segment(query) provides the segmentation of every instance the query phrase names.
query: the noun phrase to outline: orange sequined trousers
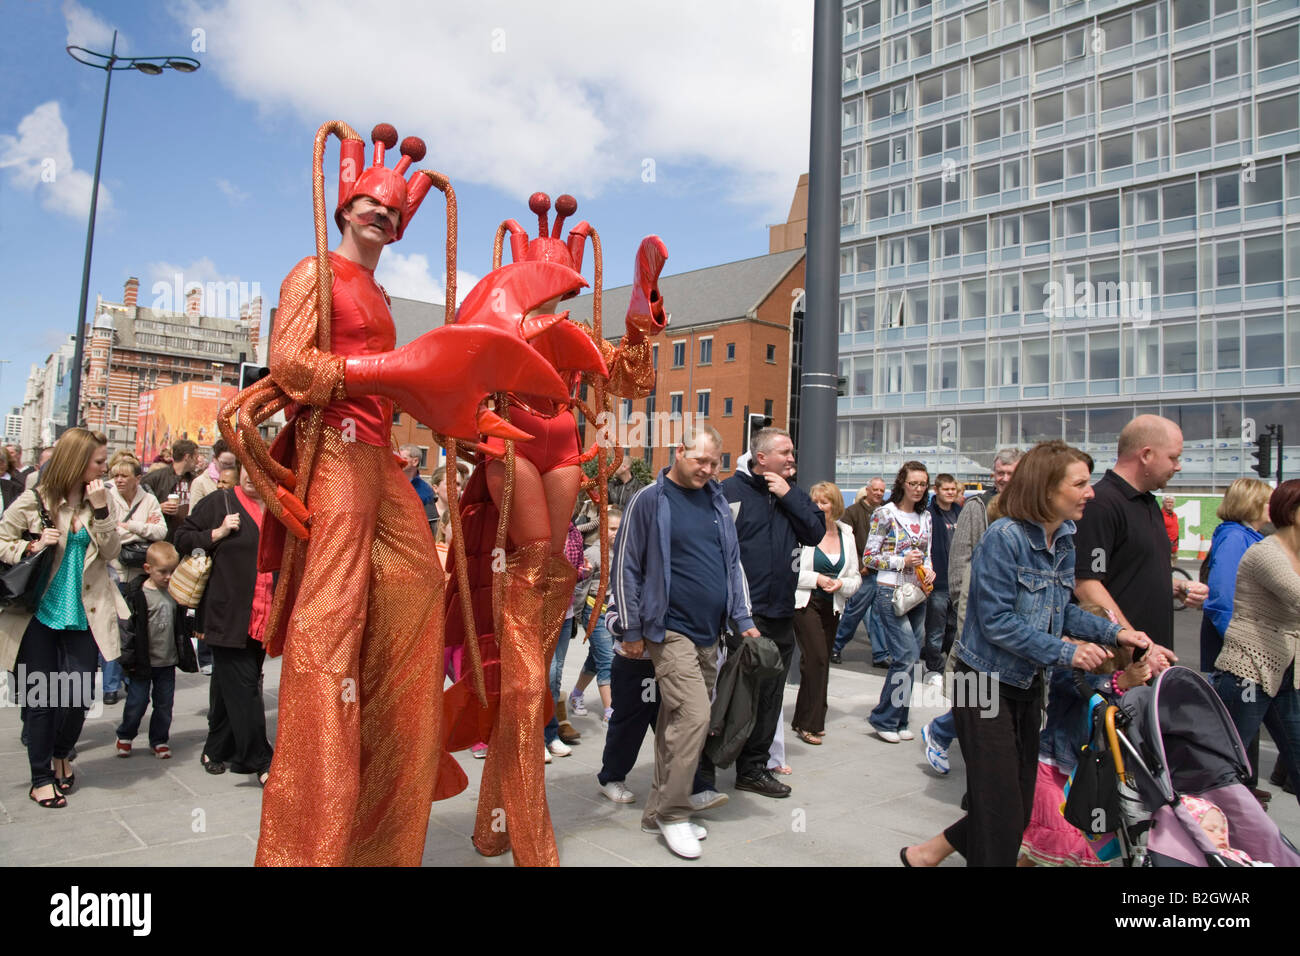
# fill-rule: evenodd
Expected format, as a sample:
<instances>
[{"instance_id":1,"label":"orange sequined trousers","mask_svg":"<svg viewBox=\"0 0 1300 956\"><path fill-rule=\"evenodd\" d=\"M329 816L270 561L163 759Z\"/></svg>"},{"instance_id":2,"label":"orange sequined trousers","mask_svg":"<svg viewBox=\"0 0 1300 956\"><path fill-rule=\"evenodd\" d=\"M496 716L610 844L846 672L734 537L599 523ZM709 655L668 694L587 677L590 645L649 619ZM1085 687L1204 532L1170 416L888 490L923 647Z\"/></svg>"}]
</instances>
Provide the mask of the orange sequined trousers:
<instances>
[{"instance_id":1,"label":"orange sequined trousers","mask_svg":"<svg viewBox=\"0 0 1300 956\"><path fill-rule=\"evenodd\" d=\"M312 512L311 537L288 632L281 677L275 756L263 803L257 865L420 865L436 777L442 705L443 580L429 526L417 496L388 448L343 441L339 430L325 426L307 501Z\"/></svg>"},{"instance_id":2,"label":"orange sequined trousers","mask_svg":"<svg viewBox=\"0 0 1300 956\"><path fill-rule=\"evenodd\" d=\"M498 855L511 848L517 866L557 866L559 861L545 794L543 733L550 662L578 574L564 556L551 556L549 539L524 543L508 556L506 594L498 640L501 658L501 698L482 777L473 845L484 855Z\"/></svg>"}]
</instances>

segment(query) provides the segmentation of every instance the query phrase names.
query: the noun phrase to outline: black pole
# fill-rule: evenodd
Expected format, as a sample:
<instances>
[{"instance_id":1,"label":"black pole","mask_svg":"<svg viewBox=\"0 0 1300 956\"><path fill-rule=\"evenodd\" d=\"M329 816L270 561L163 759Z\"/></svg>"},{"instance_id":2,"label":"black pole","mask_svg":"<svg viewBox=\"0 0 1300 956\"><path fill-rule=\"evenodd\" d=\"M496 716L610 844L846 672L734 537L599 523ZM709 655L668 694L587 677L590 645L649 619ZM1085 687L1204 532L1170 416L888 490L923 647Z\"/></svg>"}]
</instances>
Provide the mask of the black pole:
<instances>
[{"instance_id":1,"label":"black pole","mask_svg":"<svg viewBox=\"0 0 1300 956\"><path fill-rule=\"evenodd\" d=\"M835 445L837 434L837 325L839 282L840 107L841 5L837 0L816 0L814 14L809 180L808 252L805 272L806 308L804 321L800 396L801 446L798 450L801 482L806 488L817 481L835 479Z\"/></svg>"},{"instance_id":2,"label":"black pole","mask_svg":"<svg viewBox=\"0 0 1300 956\"><path fill-rule=\"evenodd\" d=\"M81 372L84 353L84 334L88 304L90 272L104 138L113 64L116 60L115 50L117 34L115 29L109 61L105 67L106 79L93 181L88 228L83 265L82 283L73 359L68 427L76 427L80 422L80 404Z\"/></svg>"},{"instance_id":3,"label":"black pole","mask_svg":"<svg viewBox=\"0 0 1300 956\"><path fill-rule=\"evenodd\" d=\"M1276 452L1277 456L1276 465L1276 483L1280 486L1283 481L1284 432L1281 424L1274 426L1276 431Z\"/></svg>"}]
</instances>

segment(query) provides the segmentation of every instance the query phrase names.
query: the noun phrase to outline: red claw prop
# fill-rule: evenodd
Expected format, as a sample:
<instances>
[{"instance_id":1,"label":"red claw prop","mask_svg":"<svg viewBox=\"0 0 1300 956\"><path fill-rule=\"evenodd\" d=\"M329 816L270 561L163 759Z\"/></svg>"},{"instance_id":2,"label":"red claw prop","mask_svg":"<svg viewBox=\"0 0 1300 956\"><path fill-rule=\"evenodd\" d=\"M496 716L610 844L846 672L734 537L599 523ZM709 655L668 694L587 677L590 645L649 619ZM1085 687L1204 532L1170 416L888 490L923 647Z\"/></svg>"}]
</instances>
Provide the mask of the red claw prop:
<instances>
[{"instance_id":1,"label":"red claw prop","mask_svg":"<svg viewBox=\"0 0 1300 956\"><path fill-rule=\"evenodd\" d=\"M484 326L452 325L434 329L397 350L373 355L351 356L346 359L344 386L348 396L378 394L389 398L422 423L439 433L461 439L474 440L481 434L479 404L488 395L502 391L528 392L556 402L569 397L563 381L541 356L525 342L505 332Z\"/></svg>"},{"instance_id":2,"label":"red claw prop","mask_svg":"<svg viewBox=\"0 0 1300 956\"><path fill-rule=\"evenodd\" d=\"M636 255L631 295L626 316L626 328L630 331L634 330L647 337L661 333L666 326L667 319L658 285L658 279L667 257L666 246L660 238L652 235L643 239Z\"/></svg>"},{"instance_id":3,"label":"red claw prop","mask_svg":"<svg viewBox=\"0 0 1300 956\"><path fill-rule=\"evenodd\" d=\"M277 488L276 498L284 510L279 519L293 535L301 540L308 540L310 536L309 527L311 513L300 500L287 488L281 486Z\"/></svg>"},{"instance_id":4,"label":"red claw prop","mask_svg":"<svg viewBox=\"0 0 1300 956\"><path fill-rule=\"evenodd\" d=\"M384 166L385 150L398 145L398 133L391 124L381 123L373 128L374 157L372 167L364 168L364 143L359 140L344 140L341 145L338 205L334 215L337 226L343 228L342 210L357 196L366 196L400 212L400 220L394 231L390 222L382 226L389 235L389 242L400 240L408 223L415 214L433 184L432 176L422 171L413 174L409 181L403 177L411 164L422 160L426 154L425 142L416 137L408 137L400 143L401 158L392 171Z\"/></svg>"}]
</instances>

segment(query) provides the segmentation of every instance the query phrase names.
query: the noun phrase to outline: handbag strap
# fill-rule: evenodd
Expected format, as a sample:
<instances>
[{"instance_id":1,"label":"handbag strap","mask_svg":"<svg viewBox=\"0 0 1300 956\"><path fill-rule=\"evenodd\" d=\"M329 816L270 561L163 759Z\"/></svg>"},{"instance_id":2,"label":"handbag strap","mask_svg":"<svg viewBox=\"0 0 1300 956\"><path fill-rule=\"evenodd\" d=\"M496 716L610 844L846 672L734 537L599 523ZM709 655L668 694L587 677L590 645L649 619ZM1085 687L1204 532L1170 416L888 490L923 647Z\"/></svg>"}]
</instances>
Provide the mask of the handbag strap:
<instances>
[{"instance_id":1,"label":"handbag strap","mask_svg":"<svg viewBox=\"0 0 1300 956\"><path fill-rule=\"evenodd\" d=\"M55 525L38 490L34 488L33 493L39 508L39 514L43 523L43 528L53 528Z\"/></svg>"},{"instance_id":2,"label":"handbag strap","mask_svg":"<svg viewBox=\"0 0 1300 956\"><path fill-rule=\"evenodd\" d=\"M137 500L131 507L124 518L123 523L130 520L131 516L139 506L142 500Z\"/></svg>"}]
</instances>

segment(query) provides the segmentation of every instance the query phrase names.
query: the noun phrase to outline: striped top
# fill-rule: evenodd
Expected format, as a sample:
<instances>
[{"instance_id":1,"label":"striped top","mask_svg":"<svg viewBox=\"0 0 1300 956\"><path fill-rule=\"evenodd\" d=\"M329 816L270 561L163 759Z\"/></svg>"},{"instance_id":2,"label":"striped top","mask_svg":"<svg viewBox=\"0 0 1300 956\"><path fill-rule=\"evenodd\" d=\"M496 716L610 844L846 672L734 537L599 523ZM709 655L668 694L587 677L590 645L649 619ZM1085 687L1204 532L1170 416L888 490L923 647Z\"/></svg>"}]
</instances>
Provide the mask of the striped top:
<instances>
[{"instance_id":1,"label":"striped top","mask_svg":"<svg viewBox=\"0 0 1300 956\"><path fill-rule=\"evenodd\" d=\"M43 595L36 616L41 623L52 629L87 630L89 626L81 596L84 561L90 538L89 530L84 526L77 531L68 534L63 559L56 574Z\"/></svg>"}]
</instances>

